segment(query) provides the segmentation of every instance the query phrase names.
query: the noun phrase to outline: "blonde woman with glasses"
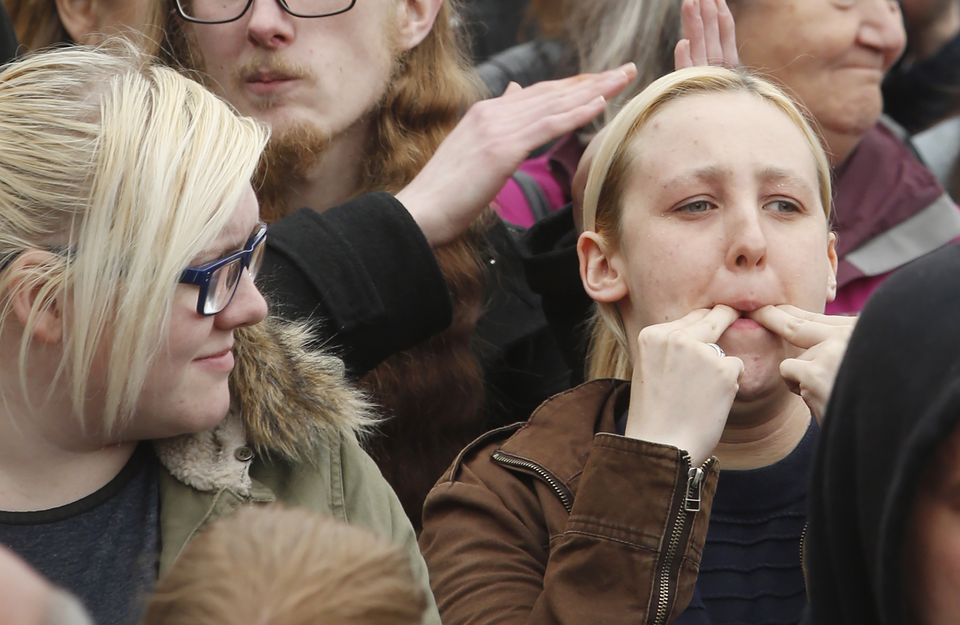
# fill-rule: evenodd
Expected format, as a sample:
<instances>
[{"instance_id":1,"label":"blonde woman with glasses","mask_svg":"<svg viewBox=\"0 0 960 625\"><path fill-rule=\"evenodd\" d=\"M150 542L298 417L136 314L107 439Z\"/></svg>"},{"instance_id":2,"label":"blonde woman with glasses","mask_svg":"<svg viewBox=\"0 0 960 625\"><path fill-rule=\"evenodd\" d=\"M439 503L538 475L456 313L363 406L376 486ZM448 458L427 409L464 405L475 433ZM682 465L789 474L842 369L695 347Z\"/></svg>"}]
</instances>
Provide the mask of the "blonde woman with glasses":
<instances>
[{"instance_id":1,"label":"blonde woman with glasses","mask_svg":"<svg viewBox=\"0 0 960 625\"><path fill-rule=\"evenodd\" d=\"M266 236L250 181L268 136L262 125L240 116L202 87L119 43L112 52L79 47L34 55L7 67L0 75L0 370L0 540L52 581L80 596L99 625L137 622L146 592L205 524L246 504L281 500L368 527L405 549L420 583L426 588L424 565L417 552L413 532L394 495L357 443L356 435L372 422L367 403L344 383L341 361L303 348L308 336L299 328L266 321L267 305L254 283ZM426 620L437 622L431 603Z\"/></svg>"}]
</instances>

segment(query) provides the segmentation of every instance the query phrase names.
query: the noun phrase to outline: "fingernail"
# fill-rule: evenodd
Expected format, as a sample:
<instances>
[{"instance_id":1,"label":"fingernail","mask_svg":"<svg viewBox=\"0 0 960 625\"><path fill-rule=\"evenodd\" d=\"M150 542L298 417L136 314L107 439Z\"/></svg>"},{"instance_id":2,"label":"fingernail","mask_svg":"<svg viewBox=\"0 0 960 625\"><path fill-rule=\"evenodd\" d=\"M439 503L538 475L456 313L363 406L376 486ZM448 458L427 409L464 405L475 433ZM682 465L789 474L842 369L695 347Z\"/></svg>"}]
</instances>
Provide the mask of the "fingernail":
<instances>
[{"instance_id":1,"label":"fingernail","mask_svg":"<svg viewBox=\"0 0 960 625\"><path fill-rule=\"evenodd\" d=\"M619 72L620 74L628 79L630 79L632 75L636 75L637 71L635 63L631 62L620 66L614 70Z\"/></svg>"}]
</instances>

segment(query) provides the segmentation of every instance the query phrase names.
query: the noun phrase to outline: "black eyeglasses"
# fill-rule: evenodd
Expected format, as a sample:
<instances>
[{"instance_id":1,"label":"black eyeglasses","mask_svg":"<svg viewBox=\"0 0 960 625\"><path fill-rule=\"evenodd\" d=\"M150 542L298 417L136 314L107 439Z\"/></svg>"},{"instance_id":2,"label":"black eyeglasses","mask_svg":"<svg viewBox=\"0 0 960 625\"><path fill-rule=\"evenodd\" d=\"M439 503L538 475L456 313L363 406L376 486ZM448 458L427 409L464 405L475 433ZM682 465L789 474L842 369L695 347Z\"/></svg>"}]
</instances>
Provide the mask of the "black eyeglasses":
<instances>
[{"instance_id":1,"label":"black eyeglasses","mask_svg":"<svg viewBox=\"0 0 960 625\"><path fill-rule=\"evenodd\" d=\"M176 0L178 14L187 21L204 24L218 24L231 22L240 19L251 7L253 0ZM291 15L303 18L315 18L328 17L346 12L354 7L356 0L277 0L282 9Z\"/></svg>"},{"instance_id":2,"label":"black eyeglasses","mask_svg":"<svg viewBox=\"0 0 960 625\"><path fill-rule=\"evenodd\" d=\"M202 265L185 269L181 274L178 282L200 286L197 305L197 313L205 316L216 315L229 305L235 293L244 269L248 270L252 278L256 277L262 263L267 230L267 224L260 222L255 231L247 241L243 249Z\"/></svg>"}]
</instances>

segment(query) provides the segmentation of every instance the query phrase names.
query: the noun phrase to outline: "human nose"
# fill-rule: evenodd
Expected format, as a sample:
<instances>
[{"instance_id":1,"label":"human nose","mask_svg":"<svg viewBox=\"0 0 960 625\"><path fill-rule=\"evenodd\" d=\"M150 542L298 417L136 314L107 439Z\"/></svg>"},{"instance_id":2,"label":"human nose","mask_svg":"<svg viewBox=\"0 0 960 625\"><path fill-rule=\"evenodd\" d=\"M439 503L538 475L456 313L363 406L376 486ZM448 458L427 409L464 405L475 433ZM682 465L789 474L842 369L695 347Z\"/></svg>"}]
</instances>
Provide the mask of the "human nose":
<instances>
[{"instance_id":1,"label":"human nose","mask_svg":"<svg viewBox=\"0 0 960 625\"><path fill-rule=\"evenodd\" d=\"M254 283L253 279L247 270L243 270L239 283L233 297L227 306L215 316L215 325L219 328L225 330L232 330L237 328L256 324L266 317L268 310L266 301Z\"/></svg>"},{"instance_id":2,"label":"human nose","mask_svg":"<svg viewBox=\"0 0 960 625\"><path fill-rule=\"evenodd\" d=\"M280 48L292 41L295 34L294 17L285 11L278 0L253 0L249 13L247 25L248 37L256 45L271 49Z\"/></svg>"},{"instance_id":3,"label":"human nose","mask_svg":"<svg viewBox=\"0 0 960 625\"><path fill-rule=\"evenodd\" d=\"M861 0L857 4L857 9L861 12L862 18L858 34L858 39L861 45L877 50L884 56L884 71L890 68L903 51L906 41L906 34L899 2L892 0Z\"/></svg>"},{"instance_id":4,"label":"human nose","mask_svg":"<svg viewBox=\"0 0 960 625\"><path fill-rule=\"evenodd\" d=\"M727 264L730 269L737 270L744 270L754 268L761 268L766 264L767 242L760 219L760 210L745 208L741 208L727 211L725 223L728 244L727 253Z\"/></svg>"}]
</instances>

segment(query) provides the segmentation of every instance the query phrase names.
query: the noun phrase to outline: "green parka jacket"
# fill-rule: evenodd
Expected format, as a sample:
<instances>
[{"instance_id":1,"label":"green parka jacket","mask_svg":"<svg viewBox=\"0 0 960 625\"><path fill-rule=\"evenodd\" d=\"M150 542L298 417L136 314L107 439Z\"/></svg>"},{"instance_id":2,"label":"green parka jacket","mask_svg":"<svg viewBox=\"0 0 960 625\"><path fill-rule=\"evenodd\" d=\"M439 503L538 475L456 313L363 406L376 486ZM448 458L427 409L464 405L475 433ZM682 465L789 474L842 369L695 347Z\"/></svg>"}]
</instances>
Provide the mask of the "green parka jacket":
<instances>
[{"instance_id":1,"label":"green parka jacket","mask_svg":"<svg viewBox=\"0 0 960 625\"><path fill-rule=\"evenodd\" d=\"M190 540L210 522L227 515L244 505L275 502L308 508L350 524L363 526L408 550L413 570L429 596L424 624L439 625L440 621L429 587L425 565L417 547L416 536L395 495L372 460L357 441L375 422L372 409L361 393L347 383L340 359L305 347L310 338L304 327L270 319L237 332L235 351L237 362L230 381L233 406L227 418L212 431L153 442L162 467L160 490L160 573L167 571Z\"/></svg>"}]
</instances>

